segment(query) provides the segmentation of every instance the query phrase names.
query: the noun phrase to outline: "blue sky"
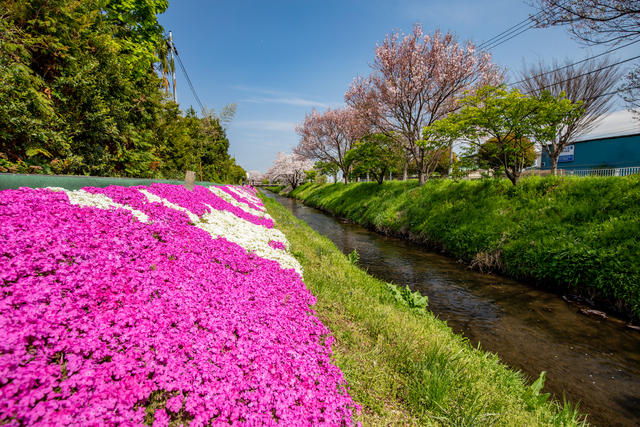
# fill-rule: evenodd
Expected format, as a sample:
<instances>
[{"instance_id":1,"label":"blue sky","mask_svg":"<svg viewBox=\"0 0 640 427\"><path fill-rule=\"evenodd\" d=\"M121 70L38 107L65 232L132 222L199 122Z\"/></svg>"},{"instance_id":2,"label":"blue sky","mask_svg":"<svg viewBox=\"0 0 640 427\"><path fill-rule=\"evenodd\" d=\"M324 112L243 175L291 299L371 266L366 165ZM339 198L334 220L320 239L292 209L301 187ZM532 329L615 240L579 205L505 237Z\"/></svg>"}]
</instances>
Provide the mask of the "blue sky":
<instances>
[{"instance_id":1,"label":"blue sky","mask_svg":"<svg viewBox=\"0 0 640 427\"><path fill-rule=\"evenodd\" d=\"M168 10L158 19L167 32L171 30L181 59L202 104L218 109L227 103L238 103L238 109L235 121L228 130L230 153L243 168L263 172L271 165L278 151L290 152L299 140L293 129L313 107L320 111L345 105L342 97L357 74L370 74L369 63L373 61L375 45L395 29L410 33L414 23L420 21L426 33L438 29L455 32L461 40L472 39L478 43L492 38L535 13L535 9L519 0L450 0L446 1L372 0L313 1L309 0L241 0L218 2L202 0L171 1ZM507 69L519 70L523 59L529 61L571 58L579 60L607 48L586 49L571 39L563 28L531 29L492 49L494 62ZM630 121L630 116L620 101L614 112L594 133L602 135L629 133L639 126ZM178 101L183 109L197 105L182 72L177 70ZM625 59L637 55L637 45L616 52L616 58Z\"/></svg>"}]
</instances>

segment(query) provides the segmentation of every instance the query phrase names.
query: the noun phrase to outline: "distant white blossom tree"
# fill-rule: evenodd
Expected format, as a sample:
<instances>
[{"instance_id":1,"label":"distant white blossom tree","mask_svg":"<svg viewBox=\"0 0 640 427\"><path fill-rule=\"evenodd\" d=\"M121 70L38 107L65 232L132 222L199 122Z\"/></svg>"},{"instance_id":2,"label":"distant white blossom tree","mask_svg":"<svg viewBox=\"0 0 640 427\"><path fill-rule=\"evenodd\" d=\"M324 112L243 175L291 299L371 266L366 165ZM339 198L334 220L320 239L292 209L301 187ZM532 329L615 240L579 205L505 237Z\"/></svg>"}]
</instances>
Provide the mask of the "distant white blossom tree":
<instances>
[{"instance_id":1,"label":"distant white blossom tree","mask_svg":"<svg viewBox=\"0 0 640 427\"><path fill-rule=\"evenodd\" d=\"M279 152L274 161L273 166L268 169L265 174L270 180L274 181L279 180L284 183L290 185L295 189L306 177L305 171L307 171L313 168L313 163L304 157L296 154L287 155L287 153Z\"/></svg>"},{"instance_id":2,"label":"distant white blossom tree","mask_svg":"<svg viewBox=\"0 0 640 427\"><path fill-rule=\"evenodd\" d=\"M251 183L257 183L261 182L264 178L264 176L258 171L251 171L247 172L248 177L248 181Z\"/></svg>"}]
</instances>

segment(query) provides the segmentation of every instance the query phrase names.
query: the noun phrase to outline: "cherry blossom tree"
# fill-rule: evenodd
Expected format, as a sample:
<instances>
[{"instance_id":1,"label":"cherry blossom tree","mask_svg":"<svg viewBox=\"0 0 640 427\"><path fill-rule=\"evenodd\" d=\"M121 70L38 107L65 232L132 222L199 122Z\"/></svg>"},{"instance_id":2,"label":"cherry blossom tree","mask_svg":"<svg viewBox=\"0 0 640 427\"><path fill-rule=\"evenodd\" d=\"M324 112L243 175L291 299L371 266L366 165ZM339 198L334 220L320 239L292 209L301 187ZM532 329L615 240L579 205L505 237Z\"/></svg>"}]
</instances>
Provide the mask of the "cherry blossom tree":
<instances>
[{"instance_id":1,"label":"cherry blossom tree","mask_svg":"<svg viewBox=\"0 0 640 427\"><path fill-rule=\"evenodd\" d=\"M258 171L251 171L247 172L249 182L254 183L260 183L264 178L264 176Z\"/></svg>"},{"instance_id":2,"label":"cherry blossom tree","mask_svg":"<svg viewBox=\"0 0 640 427\"><path fill-rule=\"evenodd\" d=\"M266 171L265 176L269 179L273 181L279 180L286 184L290 185L295 189L306 177L305 171L309 170L313 168L313 163L304 157L294 153L295 154L288 155L285 153L279 152L271 167Z\"/></svg>"},{"instance_id":3,"label":"cherry blossom tree","mask_svg":"<svg viewBox=\"0 0 640 427\"><path fill-rule=\"evenodd\" d=\"M457 101L466 90L472 90L486 84L496 84L502 80L504 74L492 63L490 53L476 50L475 45L470 41L459 44L456 36L448 32L444 34L438 30L433 35L424 35L421 23L416 23L411 34L392 33L386 36L382 44L375 47L375 61L370 65L373 71L368 77L360 76L356 78L345 95L346 104L358 110L358 116L375 128L375 131L392 137L409 152L417 167L420 185L427 181L430 162L438 162L439 156L430 155L428 146L416 144L421 140L421 129L457 110Z\"/></svg>"},{"instance_id":4,"label":"cherry blossom tree","mask_svg":"<svg viewBox=\"0 0 640 427\"><path fill-rule=\"evenodd\" d=\"M300 142L293 152L308 159L334 164L343 174L344 183L347 184L350 167L344 160L345 155L352 147L354 143L368 133L372 127L359 117L355 109L348 107L344 108L329 109L322 114L314 110L306 116L304 121L296 126L295 131L300 137Z\"/></svg>"}]
</instances>

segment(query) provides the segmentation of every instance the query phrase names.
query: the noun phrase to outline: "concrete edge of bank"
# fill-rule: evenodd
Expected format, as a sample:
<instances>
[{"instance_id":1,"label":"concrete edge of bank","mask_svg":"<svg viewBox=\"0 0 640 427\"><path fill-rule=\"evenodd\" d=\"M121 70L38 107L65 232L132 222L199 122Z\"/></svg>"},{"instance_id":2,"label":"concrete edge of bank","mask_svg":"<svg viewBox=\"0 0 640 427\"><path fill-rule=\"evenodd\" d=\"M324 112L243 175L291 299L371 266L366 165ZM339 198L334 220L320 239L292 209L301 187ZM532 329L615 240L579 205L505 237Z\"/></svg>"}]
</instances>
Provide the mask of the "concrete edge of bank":
<instances>
[{"instance_id":1,"label":"concrete edge of bank","mask_svg":"<svg viewBox=\"0 0 640 427\"><path fill-rule=\"evenodd\" d=\"M98 187L103 188L111 185L115 185L128 187L141 185L148 186L155 183L163 183L179 185L183 185L184 181L175 180L153 179L129 178L102 177L86 176L56 175L22 174L0 173L0 191L8 189L16 190L22 187L35 188L60 187L69 190L78 190L84 187ZM204 182L196 182L195 185L205 186L218 185L223 185L218 183Z\"/></svg>"}]
</instances>

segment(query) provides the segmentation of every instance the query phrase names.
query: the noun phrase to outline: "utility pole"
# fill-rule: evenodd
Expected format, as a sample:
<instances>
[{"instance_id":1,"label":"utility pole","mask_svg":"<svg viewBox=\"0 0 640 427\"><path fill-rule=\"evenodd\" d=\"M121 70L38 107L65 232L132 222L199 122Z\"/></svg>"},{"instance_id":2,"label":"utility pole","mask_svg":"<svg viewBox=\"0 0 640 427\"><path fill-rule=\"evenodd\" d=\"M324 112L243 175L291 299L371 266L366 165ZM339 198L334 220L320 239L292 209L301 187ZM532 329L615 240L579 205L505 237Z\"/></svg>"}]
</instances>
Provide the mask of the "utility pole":
<instances>
[{"instance_id":1,"label":"utility pole","mask_svg":"<svg viewBox=\"0 0 640 427\"><path fill-rule=\"evenodd\" d=\"M176 77L175 72L174 57L174 53L175 47L173 43L172 34L171 30L170 32L169 30L169 42L171 55L172 75L173 83L172 88L173 86L173 92L174 102L177 103Z\"/></svg>"},{"instance_id":2,"label":"utility pole","mask_svg":"<svg viewBox=\"0 0 640 427\"><path fill-rule=\"evenodd\" d=\"M453 155L453 140L450 141L449 150L449 155L448 174L448 178L450 178L452 177Z\"/></svg>"}]
</instances>

